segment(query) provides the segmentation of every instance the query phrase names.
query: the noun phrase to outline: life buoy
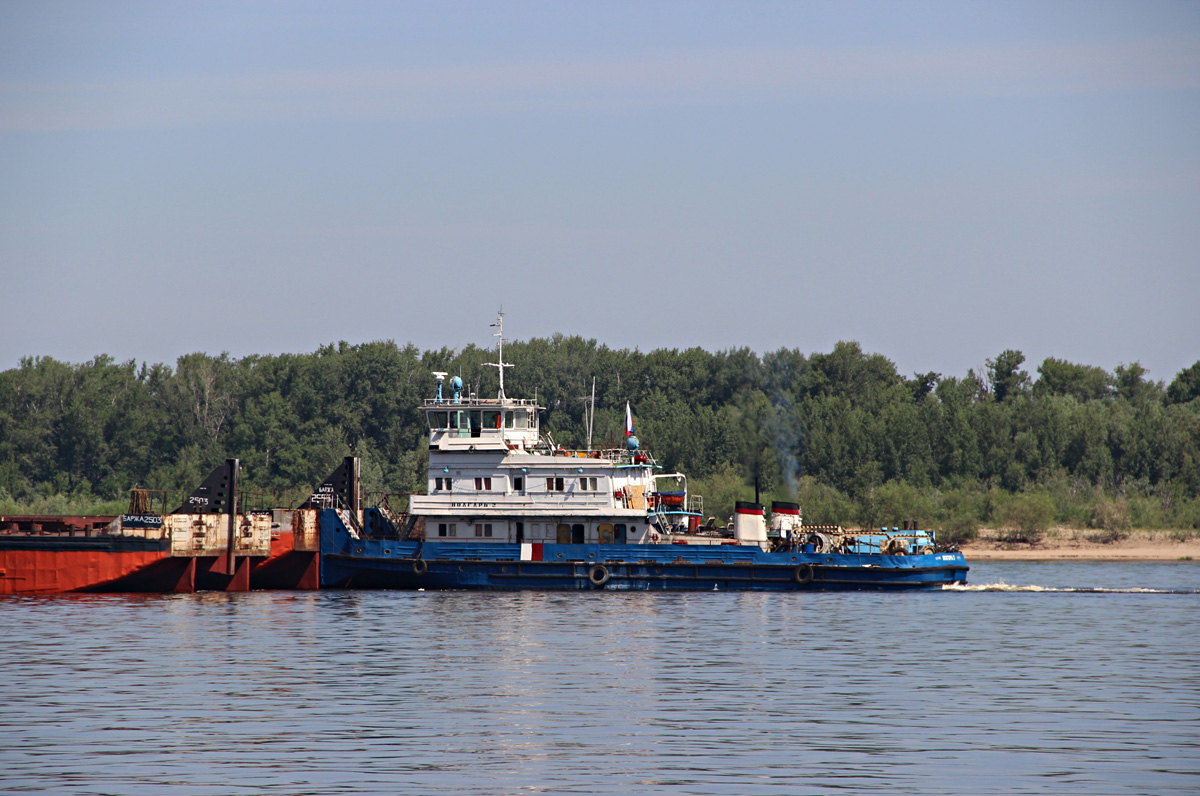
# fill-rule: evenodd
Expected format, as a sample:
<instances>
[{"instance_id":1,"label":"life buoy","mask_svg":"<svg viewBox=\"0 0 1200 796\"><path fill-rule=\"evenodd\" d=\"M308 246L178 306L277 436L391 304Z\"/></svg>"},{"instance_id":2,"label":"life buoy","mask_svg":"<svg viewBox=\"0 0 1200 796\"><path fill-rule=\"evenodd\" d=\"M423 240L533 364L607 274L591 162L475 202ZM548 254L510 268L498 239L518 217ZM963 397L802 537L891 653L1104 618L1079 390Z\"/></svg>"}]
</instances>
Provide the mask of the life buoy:
<instances>
[{"instance_id":1,"label":"life buoy","mask_svg":"<svg viewBox=\"0 0 1200 796\"><path fill-rule=\"evenodd\" d=\"M428 569L428 564L424 559L418 558L412 562L412 570L414 574L421 575L425 574Z\"/></svg>"},{"instance_id":2,"label":"life buoy","mask_svg":"<svg viewBox=\"0 0 1200 796\"><path fill-rule=\"evenodd\" d=\"M590 569L588 577L590 582L594 585L598 586L602 586L606 584L610 578L610 573L606 566L602 564L596 564Z\"/></svg>"},{"instance_id":3,"label":"life buoy","mask_svg":"<svg viewBox=\"0 0 1200 796\"><path fill-rule=\"evenodd\" d=\"M794 569L793 578L796 583L802 585L810 583L813 577L813 568L811 564L804 563L798 566Z\"/></svg>"}]
</instances>

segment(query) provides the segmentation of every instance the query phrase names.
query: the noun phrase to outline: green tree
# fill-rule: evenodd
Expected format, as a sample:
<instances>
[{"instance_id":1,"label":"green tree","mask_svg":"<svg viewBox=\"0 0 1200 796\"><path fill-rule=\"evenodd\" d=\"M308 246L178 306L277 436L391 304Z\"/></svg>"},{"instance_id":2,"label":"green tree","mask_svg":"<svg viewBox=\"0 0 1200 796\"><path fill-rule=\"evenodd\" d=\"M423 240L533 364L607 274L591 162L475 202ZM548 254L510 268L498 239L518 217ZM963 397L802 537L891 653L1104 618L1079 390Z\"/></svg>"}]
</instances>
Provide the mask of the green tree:
<instances>
[{"instance_id":1,"label":"green tree","mask_svg":"<svg viewBox=\"0 0 1200 796\"><path fill-rule=\"evenodd\" d=\"M990 359L986 361L988 380L991 392L996 401L1004 401L1016 396L1028 390L1030 382L1028 373L1020 368L1025 360L1024 354L1019 351L1010 349L1004 351L994 359Z\"/></svg>"},{"instance_id":2,"label":"green tree","mask_svg":"<svg viewBox=\"0 0 1200 796\"><path fill-rule=\"evenodd\" d=\"M1166 393L1166 399L1168 403L1177 404L1187 403L1200 397L1200 360L1189 367L1180 371L1173 380Z\"/></svg>"},{"instance_id":3,"label":"green tree","mask_svg":"<svg viewBox=\"0 0 1200 796\"><path fill-rule=\"evenodd\" d=\"M1114 389L1114 377L1099 367L1075 364L1048 356L1038 368L1039 379L1033 386L1034 397L1056 396L1071 396L1080 401L1096 400L1112 397Z\"/></svg>"}]
</instances>

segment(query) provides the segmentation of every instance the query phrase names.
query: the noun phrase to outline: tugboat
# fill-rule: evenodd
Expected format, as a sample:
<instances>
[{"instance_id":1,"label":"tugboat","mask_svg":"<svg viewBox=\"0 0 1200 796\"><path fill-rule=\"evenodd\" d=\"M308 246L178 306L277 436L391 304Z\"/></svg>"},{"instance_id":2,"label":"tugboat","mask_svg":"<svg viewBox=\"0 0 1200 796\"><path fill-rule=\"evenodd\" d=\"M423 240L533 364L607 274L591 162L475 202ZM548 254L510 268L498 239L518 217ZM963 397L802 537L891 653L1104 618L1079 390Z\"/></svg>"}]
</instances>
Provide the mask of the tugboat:
<instances>
[{"instance_id":1,"label":"tugboat","mask_svg":"<svg viewBox=\"0 0 1200 796\"><path fill-rule=\"evenodd\" d=\"M685 473L664 473L633 433L631 412L627 403L625 446L614 449L566 449L540 433L537 402L506 397L504 385L503 312L496 321L498 386L496 399L465 394L461 378L437 371L437 395L423 402L429 436L428 493L411 496L407 521L394 525L388 516L353 509L354 497L319 510L322 588L464 589L761 590L932 589L965 581L969 565L957 548L939 546L932 532L911 526L857 533L834 526L804 527L798 503L773 502L769 522L760 502L737 502L732 522L718 528L714 520L703 523L703 499L689 492Z\"/></svg>"}]
</instances>

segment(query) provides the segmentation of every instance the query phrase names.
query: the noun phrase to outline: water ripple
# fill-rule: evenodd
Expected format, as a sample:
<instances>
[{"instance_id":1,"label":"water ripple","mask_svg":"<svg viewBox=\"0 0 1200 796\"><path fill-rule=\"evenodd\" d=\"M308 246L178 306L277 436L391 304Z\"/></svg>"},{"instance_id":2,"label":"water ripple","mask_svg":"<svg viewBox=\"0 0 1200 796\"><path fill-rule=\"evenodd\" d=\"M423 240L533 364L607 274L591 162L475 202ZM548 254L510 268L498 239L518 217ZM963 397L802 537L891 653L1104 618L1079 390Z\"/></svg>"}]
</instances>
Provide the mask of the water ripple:
<instances>
[{"instance_id":1,"label":"water ripple","mask_svg":"<svg viewBox=\"0 0 1200 796\"><path fill-rule=\"evenodd\" d=\"M1144 564L1047 566L1018 563L973 568L984 588L909 594L380 593L358 592L100 596L0 600L3 626L0 743L0 791L12 794L607 794L1010 793L1191 794L1200 790L1200 684L1198 567Z\"/></svg>"}]
</instances>

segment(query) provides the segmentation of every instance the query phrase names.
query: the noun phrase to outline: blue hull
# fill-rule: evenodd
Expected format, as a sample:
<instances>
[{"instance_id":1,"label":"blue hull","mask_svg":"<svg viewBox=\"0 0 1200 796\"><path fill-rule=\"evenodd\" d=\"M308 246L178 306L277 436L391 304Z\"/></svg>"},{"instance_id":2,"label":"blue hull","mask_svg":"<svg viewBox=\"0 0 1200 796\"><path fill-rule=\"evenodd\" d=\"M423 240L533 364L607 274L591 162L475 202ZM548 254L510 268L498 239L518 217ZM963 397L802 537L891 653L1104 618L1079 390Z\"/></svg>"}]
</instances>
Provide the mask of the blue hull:
<instances>
[{"instance_id":1,"label":"blue hull","mask_svg":"<svg viewBox=\"0 0 1200 796\"><path fill-rule=\"evenodd\" d=\"M768 553L751 546L544 544L523 546L516 544L438 543L352 538L339 527L322 527L321 586L327 588L546 590L751 590L755 591L936 589L955 582L965 583L969 567L960 553L901 556L803 553L795 552Z\"/></svg>"}]
</instances>

